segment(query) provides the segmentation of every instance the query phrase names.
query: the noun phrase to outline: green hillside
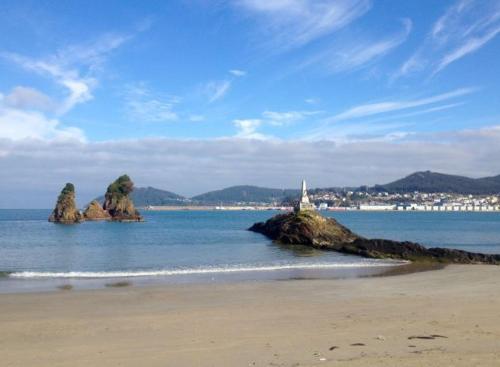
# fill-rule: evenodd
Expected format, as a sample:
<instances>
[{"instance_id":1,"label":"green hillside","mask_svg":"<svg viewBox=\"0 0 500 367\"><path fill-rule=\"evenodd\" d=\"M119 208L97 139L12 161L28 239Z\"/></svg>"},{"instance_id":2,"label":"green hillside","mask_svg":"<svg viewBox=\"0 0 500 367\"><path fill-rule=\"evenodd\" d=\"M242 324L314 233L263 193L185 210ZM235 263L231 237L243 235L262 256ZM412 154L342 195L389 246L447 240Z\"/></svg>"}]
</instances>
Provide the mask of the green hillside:
<instances>
[{"instance_id":1,"label":"green hillside","mask_svg":"<svg viewBox=\"0 0 500 367\"><path fill-rule=\"evenodd\" d=\"M209 192L190 198L194 203L210 204L220 204L255 203L279 203L288 197L297 197L299 194L299 190L266 188L246 185L236 186Z\"/></svg>"},{"instance_id":2,"label":"green hillside","mask_svg":"<svg viewBox=\"0 0 500 367\"><path fill-rule=\"evenodd\" d=\"M189 199L174 193L164 190L158 189L151 187L147 187L145 188L135 188L133 192L131 193L131 197L135 205L139 207L143 207L149 205L154 206L185 205L189 203ZM102 195L101 197L97 198L98 202L103 202L104 198Z\"/></svg>"},{"instance_id":3,"label":"green hillside","mask_svg":"<svg viewBox=\"0 0 500 367\"><path fill-rule=\"evenodd\" d=\"M428 171L414 173L406 177L384 185L375 185L372 189L376 191L383 191L401 193L411 192L415 191L431 193L439 192L480 195L496 194L500 193L500 175L492 177L479 178L475 179L462 176L444 174Z\"/></svg>"}]
</instances>

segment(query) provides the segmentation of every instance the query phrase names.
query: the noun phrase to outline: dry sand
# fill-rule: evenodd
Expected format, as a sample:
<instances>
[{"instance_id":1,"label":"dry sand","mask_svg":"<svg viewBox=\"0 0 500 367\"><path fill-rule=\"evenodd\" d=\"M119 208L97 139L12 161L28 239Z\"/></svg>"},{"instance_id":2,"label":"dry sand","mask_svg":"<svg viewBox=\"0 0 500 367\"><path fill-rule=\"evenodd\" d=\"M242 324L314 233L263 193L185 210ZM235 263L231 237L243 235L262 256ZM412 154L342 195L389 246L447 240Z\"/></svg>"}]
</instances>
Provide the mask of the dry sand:
<instances>
[{"instance_id":1,"label":"dry sand","mask_svg":"<svg viewBox=\"0 0 500 367\"><path fill-rule=\"evenodd\" d=\"M142 366L399 366L500 366L500 266L451 266L442 270L388 277L336 280L308 280L253 282L230 284L178 285L157 287L130 287L95 290L61 290L53 293L0 295L0 366Z\"/></svg>"}]
</instances>

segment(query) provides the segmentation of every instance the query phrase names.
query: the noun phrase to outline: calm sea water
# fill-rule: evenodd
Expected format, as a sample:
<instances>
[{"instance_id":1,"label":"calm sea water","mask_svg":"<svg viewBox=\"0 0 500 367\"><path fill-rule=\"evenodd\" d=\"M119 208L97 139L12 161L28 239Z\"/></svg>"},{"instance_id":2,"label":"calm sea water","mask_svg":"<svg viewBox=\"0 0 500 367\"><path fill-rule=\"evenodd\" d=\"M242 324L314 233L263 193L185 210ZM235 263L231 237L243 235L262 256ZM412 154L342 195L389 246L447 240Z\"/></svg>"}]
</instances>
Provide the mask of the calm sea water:
<instances>
[{"instance_id":1,"label":"calm sea water","mask_svg":"<svg viewBox=\"0 0 500 367\"><path fill-rule=\"evenodd\" d=\"M213 279L229 274L238 275L246 279L257 279L270 275L284 278L308 276L313 271L339 269L373 269L394 265L388 261L372 260L295 246L281 246L273 243L261 235L245 230L255 222L265 220L277 213L270 211L202 211L144 212L145 223L88 222L76 225L59 225L47 222L49 210L0 210L0 271L4 272L0 286L10 288L14 283L26 285L22 280L46 279L89 279L131 277L137 280L141 278L184 279L188 276L192 279L203 277ZM427 246L451 247L472 251L490 253L500 253L500 214L494 213L370 212L331 212L324 215L332 216L359 234L369 237L416 241Z\"/></svg>"}]
</instances>

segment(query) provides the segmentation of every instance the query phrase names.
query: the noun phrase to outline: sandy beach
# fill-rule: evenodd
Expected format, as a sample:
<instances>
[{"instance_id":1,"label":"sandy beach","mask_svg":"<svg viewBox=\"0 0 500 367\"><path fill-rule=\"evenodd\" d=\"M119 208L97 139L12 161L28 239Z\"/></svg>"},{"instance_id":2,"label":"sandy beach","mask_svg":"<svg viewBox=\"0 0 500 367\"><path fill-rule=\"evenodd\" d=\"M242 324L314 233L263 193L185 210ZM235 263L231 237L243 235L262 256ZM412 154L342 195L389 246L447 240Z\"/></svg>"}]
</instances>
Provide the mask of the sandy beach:
<instances>
[{"instance_id":1,"label":"sandy beach","mask_svg":"<svg viewBox=\"0 0 500 367\"><path fill-rule=\"evenodd\" d=\"M149 287L126 287L95 290L70 290L33 294L0 294L0 362L4 366L298 366L500 366L500 268L493 266L450 266L444 269L396 276L334 280L296 280L193 285L173 285Z\"/></svg>"}]
</instances>

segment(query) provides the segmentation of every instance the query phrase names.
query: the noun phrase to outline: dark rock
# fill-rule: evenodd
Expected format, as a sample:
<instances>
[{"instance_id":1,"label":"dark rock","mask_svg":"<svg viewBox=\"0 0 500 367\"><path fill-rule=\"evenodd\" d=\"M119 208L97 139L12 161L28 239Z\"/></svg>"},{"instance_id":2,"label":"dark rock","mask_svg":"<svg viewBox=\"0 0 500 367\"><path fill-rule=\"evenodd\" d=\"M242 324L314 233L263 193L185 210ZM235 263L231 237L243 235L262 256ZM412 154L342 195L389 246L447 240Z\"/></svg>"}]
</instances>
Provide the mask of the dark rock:
<instances>
[{"instance_id":1,"label":"dark rock","mask_svg":"<svg viewBox=\"0 0 500 367\"><path fill-rule=\"evenodd\" d=\"M128 175L123 175L109 185L105 197L103 209L108 212L112 220L121 221L142 221L143 219L139 212L135 208L133 203L129 196L134 189L134 185Z\"/></svg>"},{"instance_id":2,"label":"dark rock","mask_svg":"<svg viewBox=\"0 0 500 367\"><path fill-rule=\"evenodd\" d=\"M264 234L272 239L285 244L298 244L307 245L318 248L330 248L335 245L351 243L356 240L358 236L345 227L341 225L332 218L326 218L313 211L298 211L300 212L277 215L265 222L255 223L249 230Z\"/></svg>"},{"instance_id":3,"label":"dark rock","mask_svg":"<svg viewBox=\"0 0 500 367\"><path fill-rule=\"evenodd\" d=\"M52 222L69 224L73 223L77 223L82 220L82 216L80 212L76 207L75 198L75 189L73 184L67 183L63 189L58 197L56 205L53 211L48 220Z\"/></svg>"},{"instance_id":4,"label":"dark rock","mask_svg":"<svg viewBox=\"0 0 500 367\"><path fill-rule=\"evenodd\" d=\"M103 209L103 208L99 202L95 200L93 200L88 206L85 210L83 214L85 220L107 220L111 219L111 217L109 213Z\"/></svg>"},{"instance_id":5,"label":"dark rock","mask_svg":"<svg viewBox=\"0 0 500 367\"><path fill-rule=\"evenodd\" d=\"M433 262L467 264L500 264L500 255L491 255L444 248L427 248L419 244L411 242L403 242L381 239L368 239L354 233L333 219L324 217L313 211L298 211L300 212L277 215L265 222L255 223L249 230L263 234L275 241L286 244L298 244L370 258L408 260L416 262Z\"/></svg>"}]
</instances>

